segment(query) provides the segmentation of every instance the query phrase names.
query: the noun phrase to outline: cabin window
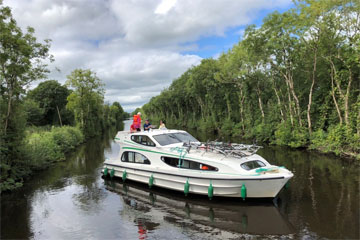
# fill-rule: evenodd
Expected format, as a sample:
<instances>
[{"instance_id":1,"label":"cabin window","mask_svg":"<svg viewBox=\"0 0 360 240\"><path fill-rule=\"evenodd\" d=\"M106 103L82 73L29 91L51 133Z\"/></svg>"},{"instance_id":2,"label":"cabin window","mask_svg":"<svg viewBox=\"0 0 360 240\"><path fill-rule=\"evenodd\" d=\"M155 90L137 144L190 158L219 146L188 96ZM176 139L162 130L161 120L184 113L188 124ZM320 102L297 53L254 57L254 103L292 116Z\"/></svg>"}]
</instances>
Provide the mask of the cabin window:
<instances>
[{"instance_id":1,"label":"cabin window","mask_svg":"<svg viewBox=\"0 0 360 240\"><path fill-rule=\"evenodd\" d=\"M161 157L161 160L168 165L173 167L177 167L182 168L196 170L213 171L217 171L219 170L215 167L205 164L200 163L198 162L185 159L182 159L180 162L179 158L167 157Z\"/></svg>"},{"instance_id":2,"label":"cabin window","mask_svg":"<svg viewBox=\"0 0 360 240\"><path fill-rule=\"evenodd\" d=\"M143 164L151 164L147 157L137 152L133 152L127 151L122 154L121 161L124 162L138 163Z\"/></svg>"},{"instance_id":3,"label":"cabin window","mask_svg":"<svg viewBox=\"0 0 360 240\"><path fill-rule=\"evenodd\" d=\"M176 143L187 142L199 142L198 140L193 137L193 136L186 132L176 132L178 133L173 133L161 134L153 136L156 141L161 145L163 146Z\"/></svg>"},{"instance_id":4,"label":"cabin window","mask_svg":"<svg viewBox=\"0 0 360 240\"><path fill-rule=\"evenodd\" d=\"M243 169L247 170L251 170L257 168L264 167L265 165L262 161L256 160L252 161L249 161L244 163L240 165Z\"/></svg>"},{"instance_id":5,"label":"cabin window","mask_svg":"<svg viewBox=\"0 0 360 240\"><path fill-rule=\"evenodd\" d=\"M182 142L199 142L198 140L188 133L186 132L177 132L179 133L174 133L172 134Z\"/></svg>"},{"instance_id":6,"label":"cabin window","mask_svg":"<svg viewBox=\"0 0 360 240\"><path fill-rule=\"evenodd\" d=\"M131 140L139 144L147 146L156 146L154 142L147 136L141 135L132 135L131 138Z\"/></svg>"},{"instance_id":7,"label":"cabin window","mask_svg":"<svg viewBox=\"0 0 360 240\"><path fill-rule=\"evenodd\" d=\"M161 145L163 146L167 145L182 142L180 141L176 138L173 136L169 134L162 134L160 135L153 136L156 141Z\"/></svg>"}]
</instances>

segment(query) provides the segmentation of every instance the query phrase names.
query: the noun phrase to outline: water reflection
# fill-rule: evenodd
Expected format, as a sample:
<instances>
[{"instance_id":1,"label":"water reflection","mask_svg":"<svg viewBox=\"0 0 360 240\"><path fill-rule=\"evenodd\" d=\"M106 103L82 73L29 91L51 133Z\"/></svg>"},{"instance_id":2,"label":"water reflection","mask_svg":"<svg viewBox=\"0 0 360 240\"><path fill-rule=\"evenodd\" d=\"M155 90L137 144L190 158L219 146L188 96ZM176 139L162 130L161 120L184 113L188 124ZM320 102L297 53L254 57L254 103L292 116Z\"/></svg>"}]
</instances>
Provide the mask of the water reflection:
<instances>
[{"instance_id":1,"label":"water reflection","mask_svg":"<svg viewBox=\"0 0 360 240\"><path fill-rule=\"evenodd\" d=\"M212 233L215 229L218 231L224 231L230 233L237 233L257 235L286 235L290 236L296 231L290 223L279 211L272 202L267 203L255 201L244 203L237 199L232 199L218 198L210 201L201 196L184 197L183 194L158 188L150 189L145 185L132 182L124 183L116 181L105 181L106 189L119 193L125 204L135 211L127 212L127 214L134 215L135 220L137 215L145 216L151 214L151 219L141 217L142 221L145 225L147 230L152 230L165 221L171 224L181 227L187 226L197 232L201 232L206 233L210 227ZM153 225L149 225L149 219Z\"/></svg>"}]
</instances>

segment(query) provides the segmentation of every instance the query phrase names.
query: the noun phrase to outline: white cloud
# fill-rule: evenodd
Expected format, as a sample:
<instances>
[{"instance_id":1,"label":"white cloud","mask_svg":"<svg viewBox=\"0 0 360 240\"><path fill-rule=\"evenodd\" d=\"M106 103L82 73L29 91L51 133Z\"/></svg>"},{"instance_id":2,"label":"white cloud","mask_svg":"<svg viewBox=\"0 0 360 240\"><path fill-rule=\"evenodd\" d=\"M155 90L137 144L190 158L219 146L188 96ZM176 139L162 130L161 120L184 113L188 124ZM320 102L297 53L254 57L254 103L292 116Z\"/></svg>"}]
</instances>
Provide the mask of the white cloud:
<instances>
[{"instance_id":1,"label":"white cloud","mask_svg":"<svg viewBox=\"0 0 360 240\"><path fill-rule=\"evenodd\" d=\"M144 0L48 0L5 0L4 5L10 6L13 10L13 15L21 27L31 26L35 28L35 33L39 40L50 38L52 42L51 52L55 58L55 62L49 67L52 71L49 78L64 82L68 74L76 68L91 68L106 83L106 101L120 101L124 108L129 111L146 103L151 97L156 95L191 66L198 64L201 60L201 56L180 54L185 51L195 51L200 47L194 42L204 36L225 36L226 29L249 24L260 10L290 6L291 0L179 0L158 0L154 1ZM61 72L54 71L56 66Z\"/></svg>"},{"instance_id":2,"label":"white cloud","mask_svg":"<svg viewBox=\"0 0 360 240\"><path fill-rule=\"evenodd\" d=\"M159 4L155 10L155 13L158 14L165 14L172 8L173 8L177 1L178 0L162 0L160 4Z\"/></svg>"}]
</instances>

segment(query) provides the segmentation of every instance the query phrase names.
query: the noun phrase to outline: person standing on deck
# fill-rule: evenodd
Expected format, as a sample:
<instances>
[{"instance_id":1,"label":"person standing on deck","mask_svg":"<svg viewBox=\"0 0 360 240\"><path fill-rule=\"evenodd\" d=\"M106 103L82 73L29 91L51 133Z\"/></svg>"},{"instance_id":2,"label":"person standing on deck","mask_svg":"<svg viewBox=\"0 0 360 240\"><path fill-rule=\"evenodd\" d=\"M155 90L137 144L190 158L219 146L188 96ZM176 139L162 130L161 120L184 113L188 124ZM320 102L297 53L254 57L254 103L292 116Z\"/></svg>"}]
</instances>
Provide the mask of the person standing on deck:
<instances>
[{"instance_id":1,"label":"person standing on deck","mask_svg":"<svg viewBox=\"0 0 360 240\"><path fill-rule=\"evenodd\" d=\"M134 127L135 127L137 131L141 131L141 112L138 112L136 116L135 114L133 117L133 121Z\"/></svg>"}]
</instances>

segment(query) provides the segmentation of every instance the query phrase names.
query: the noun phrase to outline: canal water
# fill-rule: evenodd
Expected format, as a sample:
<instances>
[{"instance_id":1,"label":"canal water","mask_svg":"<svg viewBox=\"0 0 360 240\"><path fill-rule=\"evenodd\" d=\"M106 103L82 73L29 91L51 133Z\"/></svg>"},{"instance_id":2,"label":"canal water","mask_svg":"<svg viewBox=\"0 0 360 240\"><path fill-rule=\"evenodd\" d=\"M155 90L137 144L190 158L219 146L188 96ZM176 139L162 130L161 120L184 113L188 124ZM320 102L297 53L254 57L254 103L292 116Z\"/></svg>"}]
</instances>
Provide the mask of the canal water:
<instances>
[{"instance_id":1,"label":"canal water","mask_svg":"<svg viewBox=\"0 0 360 240\"><path fill-rule=\"evenodd\" d=\"M271 163L287 167L295 174L288 189L284 189L274 201L265 201L217 198L210 200L202 196L185 196L181 193L155 188L149 190L146 185L129 182L123 184L121 180L109 181L101 178L101 168L105 158L116 158L120 148L113 140L116 131L110 131L101 138L93 139L82 146L75 152L68 156L66 161L55 164L49 169L37 173L19 190L1 195L1 239L260 239L359 239L359 162L311 152L270 146L266 146L257 152ZM129 122L125 122L125 129L129 128ZM209 136L196 136L203 139Z\"/></svg>"}]
</instances>

